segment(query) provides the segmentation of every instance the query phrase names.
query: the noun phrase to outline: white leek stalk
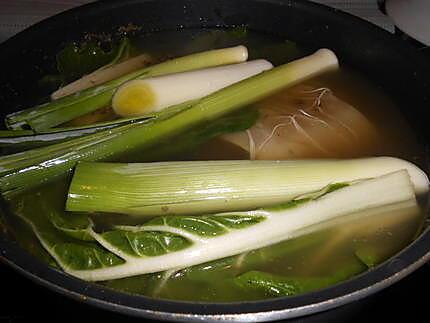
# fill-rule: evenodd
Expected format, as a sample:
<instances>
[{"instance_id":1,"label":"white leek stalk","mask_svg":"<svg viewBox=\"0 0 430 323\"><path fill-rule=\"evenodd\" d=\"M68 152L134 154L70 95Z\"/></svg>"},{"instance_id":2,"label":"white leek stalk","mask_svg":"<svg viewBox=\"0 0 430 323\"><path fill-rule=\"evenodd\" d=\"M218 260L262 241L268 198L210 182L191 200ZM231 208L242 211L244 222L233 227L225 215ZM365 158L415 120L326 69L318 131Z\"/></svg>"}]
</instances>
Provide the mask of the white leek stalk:
<instances>
[{"instance_id":1,"label":"white leek stalk","mask_svg":"<svg viewBox=\"0 0 430 323\"><path fill-rule=\"evenodd\" d=\"M187 101L203 97L232 84L260 73L273 67L270 62L261 59L248 62L179 73L150 78L132 80L120 86L113 97L112 104L114 111L119 115L126 117L143 115L152 112L159 111L170 106L178 104Z\"/></svg>"},{"instance_id":2,"label":"white leek stalk","mask_svg":"<svg viewBox=\"0 0 430 323\"><path fill-rule=\"evenodd\" d=\"M421 195L428 192L429 182L426 174L415 165L407 161L390 157L376 157L345 160L327 160L261 161L215 161L169 162L125 164L115 163L81 163L77 166L70 188L66 206L67 211L102 212L111 212L135 215L156 215L210 213L237 210L247 210L282 203L301 194L314 191L332 183L341 182L348 182L360 179L377 177L388 173L405 169L410 175L416 194Z\"/></svg>"}]
</instances>

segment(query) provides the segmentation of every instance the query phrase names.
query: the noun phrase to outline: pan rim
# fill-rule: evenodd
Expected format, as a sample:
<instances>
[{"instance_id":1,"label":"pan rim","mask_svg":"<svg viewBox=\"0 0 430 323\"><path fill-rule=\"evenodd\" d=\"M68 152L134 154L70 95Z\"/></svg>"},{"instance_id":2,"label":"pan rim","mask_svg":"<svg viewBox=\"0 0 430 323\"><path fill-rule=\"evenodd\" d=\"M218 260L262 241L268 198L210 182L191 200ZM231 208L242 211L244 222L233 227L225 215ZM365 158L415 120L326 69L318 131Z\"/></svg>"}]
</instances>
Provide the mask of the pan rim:
<instances>
[{"instance_id":1,"label":"pan rim","mask_svg":"<svg viewBox=\"0 0 430 323\"><path fill-rule=\"evenodd\" d=\"M38 283L69 297L95 305L99 307L137 316L160 319L179 321L234 321L246 322L272 320L302 316L326 310L363 298L395 283L415 270L430 259L430 230L426 229L416 240L392 259L369 271L343 283L321 290L301 295L253 302L225 303L194 303L179 301L160 300L138 295L131 295L118 292L74 278L37 260L4 236L0 236L0 260L17 270ZM6 47L20 42L22 33L37 32L44 28L44 24L83 12L91 8L95 11L99 8L104 8L108 5L125 6L138 2L154 2L154 0L140 0L114 1L110 0L97 3L91 3L62 13L39 23L0 45L0 53L4 52ZM274 0L252 0L259 3L271 3L275 5L283 5L290 4L311 6L320 10L352 19L353 23L363 25L365 29L370 29L388 38L390 34L375 26L351 15L313 3L297 0L292 1ZM125 295L125 301L134 299L133 306L125 305L121 300ZM109 297L114 298L114 302L110 301ZM335 297L327 297L331 293ZM147 307L140 307L136 304L142 305ZM68 287L63 286L64 281Z\"/></svg>"}]
</instances>

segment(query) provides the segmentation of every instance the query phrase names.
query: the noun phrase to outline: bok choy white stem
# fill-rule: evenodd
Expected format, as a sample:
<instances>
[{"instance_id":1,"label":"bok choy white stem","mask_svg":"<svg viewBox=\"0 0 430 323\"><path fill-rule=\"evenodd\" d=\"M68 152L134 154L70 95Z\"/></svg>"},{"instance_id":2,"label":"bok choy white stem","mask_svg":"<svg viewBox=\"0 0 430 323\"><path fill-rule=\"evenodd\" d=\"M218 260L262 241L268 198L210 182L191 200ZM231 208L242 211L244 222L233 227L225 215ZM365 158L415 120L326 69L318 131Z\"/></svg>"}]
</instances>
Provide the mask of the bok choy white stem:
<instances>
[{"instance_id":1,"label":"bok choy white stem","mask_svg":"<svg viewBox=\"0 0 430 323\"><path fill-rule=\"evenodd\" d=\"M107 212L123 213L134 215L151 215L184 214L207 213L248 209L277 204L301 194L317 190L326 185L337 182L351 181L364 178L370 178L396 171L406 169L410 174L415 191L419 195L428 192L428 179L425 173L412 163L400 159L388 157L376 157L346 160L308 160L286 161L209 161L142 163L127 164L113 163L80 163L76 168L69 191L66 208L70 211Z\"/></svg>"},{"instance_id":2,"label":"bok choy white stem","mask_svg":"<svg viewBox=\"0 0 430 323\"><path fill-rule=\"evenodd\" d=\"M403 170L372 179L349 183L339 183L331 185L315 193L304 195L293 200L275 207L258 209L250 211L222 213L204 216L180 216L156 218L139 227L119 227L111 231L100 233L93 232L92 236L98 243L113 254L124 260L124 263L91 270L81 270L71 269L65 261L53 250L48 250L67 272L77 277L91 281L107 280L186 267L238 254L266 246L311 232L313 227L318 227L323 223L350 215L362 213L362 216L377 216L387 208L400 210L419 212L413 185L407 170Z\"/></svg>"}]
</instances>

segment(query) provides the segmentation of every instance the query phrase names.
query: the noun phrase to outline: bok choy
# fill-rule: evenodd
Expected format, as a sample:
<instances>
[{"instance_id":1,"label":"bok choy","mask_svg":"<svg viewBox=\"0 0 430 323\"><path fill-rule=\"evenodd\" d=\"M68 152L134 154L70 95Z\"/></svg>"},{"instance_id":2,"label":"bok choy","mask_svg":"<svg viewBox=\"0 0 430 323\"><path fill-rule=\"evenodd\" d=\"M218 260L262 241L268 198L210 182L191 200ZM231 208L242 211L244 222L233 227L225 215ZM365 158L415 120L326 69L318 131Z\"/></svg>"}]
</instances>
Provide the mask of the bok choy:
<instances>
[{"instance_id":1,"label":"bok choy","mask_svg":"<svg viewBox=\"0 0 430 323\"><path fill-rule=\"evenodd\" d=\"M366 270L368 268L358 259L354 259L336 272L330 275L319 277L292 277L276 275L259 271L250 271L240 275L233 280L238 286L247 291L254 289L264 292L268 296L276 297L283 296L291 296L327 287L345 280Z\"/></svg>"},{"instance_id":2,"label":"bok choy","mask_svg":"<svg viewBox=\"0 0 430 323\"><path fill-rule=\"evenodd\" d=\"M155 218L140 226L119 226L109 231L97 232L90 227L88 231L96 242L81 242L76 245L64 240L57 240L55 235L44 234L46 223L36 217L27 217L26 220L31 224L42 243L63 269L70 274L83 279L93 281L107 280L174 269L179 269L238 254L280 242L311 232L323 224L351 214L366 216L376 216L387 209L418 210L413 184L407 171L403 170L375 178L356 182L332 184L316 192L305 194L285 203L276 206L247 211L222 213L203 216L175 216ZM100 257L94 262L83 262L84 257Z\"/></svg>"}]
</instances>

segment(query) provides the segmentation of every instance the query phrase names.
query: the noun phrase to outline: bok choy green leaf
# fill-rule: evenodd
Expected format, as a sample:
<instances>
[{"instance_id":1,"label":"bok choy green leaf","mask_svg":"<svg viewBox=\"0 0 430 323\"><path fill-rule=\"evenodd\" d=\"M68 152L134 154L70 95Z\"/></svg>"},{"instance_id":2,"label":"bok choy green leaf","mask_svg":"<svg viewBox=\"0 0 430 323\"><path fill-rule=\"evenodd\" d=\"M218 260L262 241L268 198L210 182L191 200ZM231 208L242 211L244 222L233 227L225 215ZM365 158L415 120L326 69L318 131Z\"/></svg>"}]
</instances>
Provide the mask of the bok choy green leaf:
<instances>
[{"instance_id":1,"label":"bok choy green leaf","mask_svg":"<svg viewBox=\"0 0 430 323\"><path fill-rule=\"evenodd\" d=\"M149 295L155 297L164 296L168 295L172 284L174 284L179 280L185 284L196 283L200 286L212 285L211 297L219 292L223 300L226 300L226 295L235 290L239 291L243 288L237 286L236 276L251 270L269 265L282 259L290 259L307 252L320 245L328 238L333 230L322 230L293 239L238 255L225 258L186 268L178 271L172 270L165 272L151 274L147 274L107 281L105 286L130 293ZM249 288L246 288L246 297L252 298L249 292ZM213 285L214 280L218 284ZM228 288L229 293L225 293Z\"/></svg>"},{"instance_id":2,"label":"bok choy green leaf","mask_svg":"<svg viewBox=\"0 0 430 323\"><path fill-rule=\"evenodd\" d=\"M236 284L245 290L255 289L260 291L269 296L275 297L286 296L291 296L327 287L348 279L366 270L368 267L356 258L341 266L344 267L331 275L319 277L291 277L281 276L260 271L250 271L240 275L234 279Z\"/></svg>"},{"instance_id":3,"label":"bok choy green leaf","mask_svg":"<svg viewBox=\"0 0 430 323\"><path fill-rule=\"evenodd\" d=\"M66 84L79 78L93 71L102 66L109 64L114 64L127 56L130 49L130 42L128 38L123 38L121 41L111 46L110 50L104 50L96 41L90 41L80 44L73 43L69 44L57 54L56 58L58 71L63 84Z\"/></svg>"},{"instance_id":4,"label":"bok choy green leaf","mask_svg":"<svg viewBox=\"0 0 430 323\"><path fill-rule=\"evenodd\" d=\"M171 216L155 218L140 226L119 226L111 230L99 233L91 229L90 233L107 254L103 254L103 260L109 255L109 267L104 261L95 268L79 268L71 256L75 251L87 255L87 245L80 244L78 249L74 246L67 250L68 244L61 244L61 248L52 246L51 238L43 236L38 228L39 223L32 223L41 241L63 269L74 276L90 281L107 280L183 268L239 254L290 239L313 231L317 227L331 220L354 214L367 213L373 216L385 211L387 207L396 209L413 210L418 209L413 186L407 171L403 170L373 179L350 183L334 184L314 193L301 196L289 202L277 206L248 211L224 213L202 216ZM99 251L90 250L99 256ZM93 248L94 242L89 242ZM81 259L79 254L75 259ZM123 263L117 263L120 258ZM73 260L72 266L68 263Z\"/></svg>"},{"instance_id":5,"label":"bok choy green leaf","mask_svg":"<svg viewBox=\"0 0 430 323\"><path fill-rule=\"evenodd\" d=\"M22 218L25 222L29 224L38 239L47 252L51 255L64 271L68 272L79 271L87 271L120 265L126 262L116 255L108 251L96 243L77 240L67 235L60 231L53 225L49 219L51 215L49 214L50 210L46 208L47 213L34 212L31 216L27 214L18 213L17 215Z\"/></svg>"},{"instance_id":6,"label":"bok choy green leaf","mask_svg":"<svg viewBox=\"0 0 430 323\"><path fill-rule=\"evenodd\" d=\"M94 240L91 234L90 228L93 225L91 221L86 215L82 214L67 214L59 212L54 209L50 211L45 213L44 216L47 216L53 226L59 231L70 237L80 240L85 241L90 241Z\"/></svg>"},{"instance_id":7,"label":"bok choy green leaf","mask_svg":"<svg viewBox=\"0 0 430 323\"><path fill-rule=\"evenodd\" d=\"M52 90L69 83L103 66L115 64L129 56L131 45L128 38L122 38L119 42L115 42L106 48L99 41L86 41L79 43L68 43L56 56L56 62L58 74L49 74L40 79L38 83L43 88L48 88Z\"/></svg>"}]
</instances>

